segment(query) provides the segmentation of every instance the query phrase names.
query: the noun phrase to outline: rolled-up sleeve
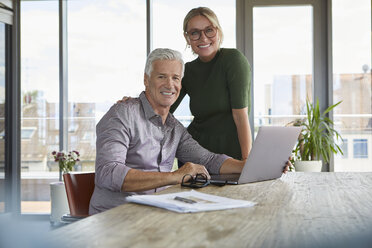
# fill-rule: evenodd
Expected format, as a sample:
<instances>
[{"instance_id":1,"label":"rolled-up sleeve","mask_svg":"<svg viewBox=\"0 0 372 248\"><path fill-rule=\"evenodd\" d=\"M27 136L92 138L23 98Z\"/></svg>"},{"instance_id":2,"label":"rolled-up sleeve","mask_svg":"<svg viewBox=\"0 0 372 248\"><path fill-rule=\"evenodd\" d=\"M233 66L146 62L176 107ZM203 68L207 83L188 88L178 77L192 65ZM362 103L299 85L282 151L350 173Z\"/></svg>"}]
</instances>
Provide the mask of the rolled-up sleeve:
<instances>
[{"instance_id":1,"label":"rolled-up sleeve","mask_svg":"<svg viewBox=\"0 0 372 248\"><path fill-rule=\"evenodd\" d=\"M216 154L211 152L204 148L196 141L192 137L187 131L188 130L184 129L177 149L176 156L179 159L184 162L190 162L199 164L204 165L210 174L220 174L220 169L224 161L230 157L224 154Z\"/></svg>"},{"instance_id":2,"label":"rolled-up sleeve","mask_svg":"<svg viewBox=\"0 0 372 248\"><path fill-rule=\"evenodd\" d=\"M119 114L119 106L116 104L107 112L97 125L96 130L97 137L96 144L96 150L97 154L96 159L96 185L99 187L108 189L115 192L119 192L120 191L126 175L131 168L125 165L126 162L127 150L129 146L130 138L130 133L127 128L129 120L123 114Z\"/></svg>"}]
</instances>

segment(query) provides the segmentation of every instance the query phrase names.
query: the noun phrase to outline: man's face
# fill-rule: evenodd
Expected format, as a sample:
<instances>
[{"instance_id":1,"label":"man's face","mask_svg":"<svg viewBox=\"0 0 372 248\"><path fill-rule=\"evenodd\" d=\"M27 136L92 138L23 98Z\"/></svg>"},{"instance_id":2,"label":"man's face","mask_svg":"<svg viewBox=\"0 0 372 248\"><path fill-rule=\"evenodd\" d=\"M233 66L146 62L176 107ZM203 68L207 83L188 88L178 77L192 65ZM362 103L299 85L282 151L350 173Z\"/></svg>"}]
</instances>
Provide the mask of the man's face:
<instances>
[{"instance_id":1,"label":"man's face","mask_svg":"<svg viewBox=\"0 0 372 248\"><path fill-rule=\"evenodd\" d=\"M181 83L182 65L179 61L175 60L155 60L152 65L152 72L149 78L145 73L144 82L146 89L146 95L150 103L154 109L158 113L167 108L169 109L171 105L175 102L179 95L181 88Z\"/></svg>"}]
</instances>

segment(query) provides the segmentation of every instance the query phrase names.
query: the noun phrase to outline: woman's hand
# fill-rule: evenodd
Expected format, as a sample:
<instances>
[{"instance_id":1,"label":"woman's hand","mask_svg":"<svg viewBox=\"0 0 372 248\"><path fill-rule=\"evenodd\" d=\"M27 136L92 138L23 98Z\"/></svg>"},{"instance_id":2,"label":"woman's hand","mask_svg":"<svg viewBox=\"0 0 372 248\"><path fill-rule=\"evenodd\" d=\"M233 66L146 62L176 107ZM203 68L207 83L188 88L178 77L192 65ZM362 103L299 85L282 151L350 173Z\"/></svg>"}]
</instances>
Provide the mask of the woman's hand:
<instances>
[{"instance_id":1,"label":"woman's hand","mask_svg":"<svg viewBox=\"0 0 372 248\"><path fill-rule=\"evenodd\" d=\"M287 161L285 166L283 170L283 173L286 174L289 170L289 169L293 167L293 164L291 163L292 157L289 157L288 161Z\"/></svg>"},{"instance_id":2,"label":"woman's hand","mask_svg":"<svg viewBox=\"0 0 372 248\"><path fill-rule=\"evenodd\" d=\"M126 96L125 95L122 99L117 101L116 103L123 103L128 100L132 98L130 97Z\"/></svg>"}]
</instances>

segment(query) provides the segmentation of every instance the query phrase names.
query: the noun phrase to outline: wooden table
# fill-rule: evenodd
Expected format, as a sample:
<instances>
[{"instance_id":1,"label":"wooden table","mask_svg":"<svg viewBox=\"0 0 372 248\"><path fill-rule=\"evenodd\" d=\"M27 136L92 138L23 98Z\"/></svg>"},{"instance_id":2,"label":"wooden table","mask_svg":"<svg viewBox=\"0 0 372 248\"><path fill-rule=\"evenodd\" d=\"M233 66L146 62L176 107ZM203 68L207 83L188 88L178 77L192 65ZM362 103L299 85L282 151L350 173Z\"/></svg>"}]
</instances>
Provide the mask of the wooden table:
<instances>
[{"instance_id":1,"label":"wooden table","mask_svg":"<svg viewBox=\"0 0 372 248\"><path fill-rule=\"evenodd\" d=\"M53 242L66 247L206 247L342 247L363 242L372 242L369 234L372 234L372 173L329 173L325 172L313 173L289 172L280 179L243 185L219 187L209 186L199 190L203 192L238 199L243 199L257 202L256 207L187 214L176 213L166 210L148 206L144 206L131 203L123 205L102 213L63 227L51 232ZM167 189L161 193L169 193L185 190L178 185Z\"/></svg>"}]
</instances>

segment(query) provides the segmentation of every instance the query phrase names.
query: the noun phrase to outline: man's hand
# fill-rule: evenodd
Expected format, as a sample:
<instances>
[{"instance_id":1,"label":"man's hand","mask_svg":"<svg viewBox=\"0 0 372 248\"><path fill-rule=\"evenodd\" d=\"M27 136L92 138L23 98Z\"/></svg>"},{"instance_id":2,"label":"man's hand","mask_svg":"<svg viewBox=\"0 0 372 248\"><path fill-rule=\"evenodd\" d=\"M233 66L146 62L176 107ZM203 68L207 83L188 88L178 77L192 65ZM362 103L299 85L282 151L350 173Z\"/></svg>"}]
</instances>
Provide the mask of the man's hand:
<instances>
[{"instance_id":1,"label":"man's hand","mask_svg":"<svg viewBox=\"0 0 372 248\"><path fill-rule=\"evenodd\" d=\"M206 175L209 180L210 178L210 176L207 170L203 165L191 163L192 162L187 162L179 169L173 172L172 172L175 176L178 183L181 183L184 175L189 174L193 176L194 177L197 175L195 174L200 174L202 173Z\"/></svg>"}]
</instances>

